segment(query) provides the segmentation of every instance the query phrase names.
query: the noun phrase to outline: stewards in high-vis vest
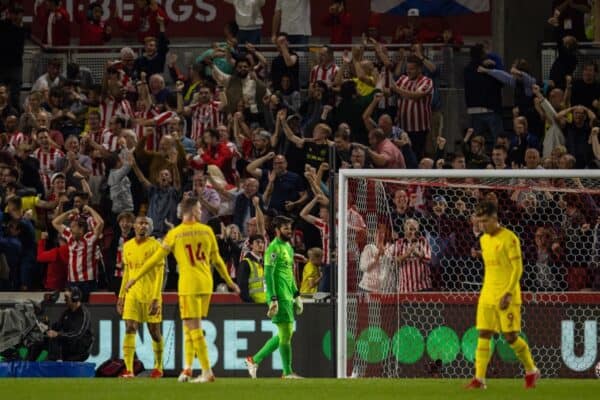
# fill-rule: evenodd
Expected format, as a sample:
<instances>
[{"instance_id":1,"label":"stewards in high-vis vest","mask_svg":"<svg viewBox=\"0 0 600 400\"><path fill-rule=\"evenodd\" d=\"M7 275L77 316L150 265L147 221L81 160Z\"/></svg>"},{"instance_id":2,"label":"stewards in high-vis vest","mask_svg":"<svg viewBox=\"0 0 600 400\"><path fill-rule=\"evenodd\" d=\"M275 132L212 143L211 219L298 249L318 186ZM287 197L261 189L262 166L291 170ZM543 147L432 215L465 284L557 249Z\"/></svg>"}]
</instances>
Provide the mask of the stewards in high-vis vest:
<instances>
[{"instance_id":1,"label":"stewards in high-vis vest","mask_svg":"<svg viewBox=\"0 0 600 400\"><path fill-rule=\"evenodd\" d=\"M250 237L251 252L247 253L238 268L238 284L240 288L240 297L244 302L262 304L266 303L266 299L263 258L265 245L264 237L260 235L254 235Z\"/></svg>"}]
</instances>

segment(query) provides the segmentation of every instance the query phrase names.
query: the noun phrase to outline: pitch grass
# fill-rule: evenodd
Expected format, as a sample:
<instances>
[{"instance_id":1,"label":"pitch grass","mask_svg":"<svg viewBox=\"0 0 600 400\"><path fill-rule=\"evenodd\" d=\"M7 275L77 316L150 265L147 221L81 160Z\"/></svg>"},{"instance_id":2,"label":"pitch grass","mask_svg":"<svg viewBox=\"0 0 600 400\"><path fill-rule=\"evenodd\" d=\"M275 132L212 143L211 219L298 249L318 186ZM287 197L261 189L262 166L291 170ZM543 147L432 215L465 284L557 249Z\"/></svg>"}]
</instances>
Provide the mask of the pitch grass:
<instances>
[{"instance_id":1,"label":"pitch grass","mask_svg":"<svg viewBox=\"0 0 600 400\"><path fill-rule=\"evenodd\" d=\"M325 379L286 380L271 378L253 380L238 378L217 378L217 382L210 384L177 383L174 378L164 378L160 380L152 380L148 378L136 378L131 380L113 379L0 379L0 399L18 400L22 399L49 400L57 399L66 400L120 399L129 400L213 399L250 400L331 400L390 399L417 400L421 399L432 400L504 399L508 400L535 399L545 400L552 399L599 399L600 382L595 379L581 380L559 379L542 379L535 390L524 390L522 379L489 379L487 390L467 391L462 388L468 380L450 379L365 379L347 380Z\"/></svg>"}]
</instances>

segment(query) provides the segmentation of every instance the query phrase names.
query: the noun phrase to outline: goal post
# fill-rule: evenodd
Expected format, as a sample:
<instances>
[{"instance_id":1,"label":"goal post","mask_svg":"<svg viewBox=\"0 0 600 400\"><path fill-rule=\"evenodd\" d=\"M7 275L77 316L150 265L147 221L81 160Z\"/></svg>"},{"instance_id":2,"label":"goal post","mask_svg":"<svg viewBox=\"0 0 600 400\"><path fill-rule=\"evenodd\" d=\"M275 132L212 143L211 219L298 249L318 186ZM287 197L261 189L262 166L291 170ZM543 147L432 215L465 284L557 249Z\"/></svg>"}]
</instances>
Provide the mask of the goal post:
<instances>
[{"instance_id":1,"label":"goal post","mask_svg":"<svg viewBox=\"0 0 600 400\"><path fill-rule=\"evenodd\" d=\"M469 223L475 204L485 198L495 198L499 205L500 223L508 226L520 237L527 268L522 279L523 301L523 331L532 348L534 357L542 358L551 376L592 376L594 368L591 364L592 354L578 354L592 339L587 336L592 322L600 317L600 292L574 292L600 283L599 267L600 261L600 170L409 170L340 169L338 176L338 192L336 367L338 379L351 375L379 377L468 377L472 372L476 332L474 328L477 294L481 284L482 265L476 249L470 247L470 254L455 256L450 249L467 236L475 235L476 227ZM398 255L405 243L415 243L432 276L413 278L398 266ZM492 373L504 377L516 376L520 371L508 346L499 337L494 341L497 361L491 364ZM421 242L404 240L402 228L412 224L409 219L416 220ZM540 260L549 260L553 255L546 251L563 257L560 266L552 264L556 281L540 265ZM376 278L378 287L370 286L366 275L371 267L380 269ZM376 260L365 267L366 253L380 249ZM408 201L411 212L405 215L396 209L404 201ZM544 245L535 238L545 232L552 242ZM580 287L567 279L580 279L579 272L586 278ZM510 218L502 208L510 203ZM577 240L571 233L570 228L577 229ZM523 242L527 238L527 261ZM431 233L437 229L451 233ZM573 343L565 342L570 335ZM363 236L356 234L363 228Z\"/></svg>"}]
</instances>

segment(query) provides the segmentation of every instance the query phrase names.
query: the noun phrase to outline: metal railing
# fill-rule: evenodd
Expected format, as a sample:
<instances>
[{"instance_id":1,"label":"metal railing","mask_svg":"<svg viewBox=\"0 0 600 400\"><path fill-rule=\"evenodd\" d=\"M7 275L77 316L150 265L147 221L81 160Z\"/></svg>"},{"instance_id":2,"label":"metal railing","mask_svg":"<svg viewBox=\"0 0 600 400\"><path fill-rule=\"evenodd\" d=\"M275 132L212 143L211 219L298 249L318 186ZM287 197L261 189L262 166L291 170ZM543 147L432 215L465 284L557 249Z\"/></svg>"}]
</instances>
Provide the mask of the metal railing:
<instances>
[{"instance_id":1,"label":"metal railing","mask_svg":"<svg viewBox=\"0 0 600 400\"><path fill-rule=\"evenodd\" d=\"M141 55L144 48L140 45L80 46L60 46L50 47L38 44L26 46L24 58L23 82L25 88L30 87L40 75L44 74L49 59L60 58L65 66L67 62L74 62L89 69L95 82L100 83L105 70L107 61L117 59L121 48L126 46L131 48ZM424 44L425 54L440 68L440 86L452 88L463 88L463 68L469 62L468 46L456 47L443 46L439 44ZM170 51L176 53L178 57L178 66L181 68L192 64L199 55L212 47L212 43L173 43L169 45ZM305 46L290 46L290 47L309 51L299 51L301 82L307 82L312 66L317 62L316 50L322 47L323 43L312 43ZM269 62L279 54L274 45L259 45L257 47ZM336 64L341 65L344 50L350 49L351 45L331 45L334 50ZM387 45L391 58L396 57L396 52L401 48L410 48L409 44ZM375 62L376 56L373 51L366 51L364 57Z\"/></svg>"},{"instance_id":2,"label":"metal railing","mask_svg":"<svg viewBox=\"0 0 600 400\"><path fill-rule=\"evenodd\" d=\"M582 68L583 64L588 61L593 61L600 65L600 42L580 42L578 45L578 49L576 53L577 59L577 67L573 75L575 78L581 78ZM550 70L554 62L558 57L558 50L556 42L542 42L540 53L541 61L542 79L545 80L549 79Z\"/></svg>"}]
</instances>

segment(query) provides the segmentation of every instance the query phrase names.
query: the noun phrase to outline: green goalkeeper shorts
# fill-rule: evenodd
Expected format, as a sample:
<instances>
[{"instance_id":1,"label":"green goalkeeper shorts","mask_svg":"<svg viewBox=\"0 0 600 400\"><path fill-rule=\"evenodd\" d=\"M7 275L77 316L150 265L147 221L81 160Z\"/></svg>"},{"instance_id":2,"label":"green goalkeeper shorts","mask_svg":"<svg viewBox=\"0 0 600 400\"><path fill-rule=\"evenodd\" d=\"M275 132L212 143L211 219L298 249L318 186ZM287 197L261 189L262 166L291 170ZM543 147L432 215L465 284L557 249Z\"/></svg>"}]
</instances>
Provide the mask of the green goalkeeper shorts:
<instances>
[{"instance_id":1,"label":"green goalkeeper shorts","mask_svg":"<svg viewBox=\"0 0 600 400\"><path fill-rule=\"evenodd\" d=\"M272 323L290 323L294 322L294 301L279 301L278 304L279 308L277 314L272 317Z\"/></svg>"}]
</instances>

